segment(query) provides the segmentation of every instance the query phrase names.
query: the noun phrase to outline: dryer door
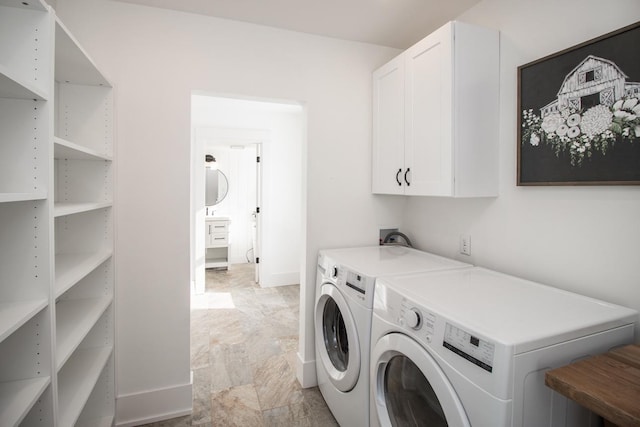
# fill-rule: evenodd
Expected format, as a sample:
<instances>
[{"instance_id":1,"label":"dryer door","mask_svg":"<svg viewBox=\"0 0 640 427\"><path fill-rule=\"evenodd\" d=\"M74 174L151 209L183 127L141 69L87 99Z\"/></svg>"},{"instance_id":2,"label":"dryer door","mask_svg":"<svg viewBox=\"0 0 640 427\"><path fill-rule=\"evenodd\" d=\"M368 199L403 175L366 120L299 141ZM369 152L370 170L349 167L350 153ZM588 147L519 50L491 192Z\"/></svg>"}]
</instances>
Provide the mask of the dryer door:
<instances>
[{"instance_id":1,"label":"dryer door","mask_svg":"<svg viewBox=\"0 0 640 427\"><path fill-rule=\"evenodd\" d=\"M393 426L470 427L469 422L463 407L454 389L436 362L420 344L403 334L391 333L381 338L376 344L372 352L371 379L373 402L372 415L376 415L381 426Z\"/></svg>"},{"instance_id":2,"label":"dryer door","mask_svg":"<svg viewBox=\"0 0 640 427\"><path fill-rule=\"evenodd\" d=\"M322 285L315 309L315 327L316 345L323 366L334 386L341 391L348 392L356 385L360 370L360 351L356 325L346 300L340 291L332 283L326 283Z\"/></svg>"}]
</instances>

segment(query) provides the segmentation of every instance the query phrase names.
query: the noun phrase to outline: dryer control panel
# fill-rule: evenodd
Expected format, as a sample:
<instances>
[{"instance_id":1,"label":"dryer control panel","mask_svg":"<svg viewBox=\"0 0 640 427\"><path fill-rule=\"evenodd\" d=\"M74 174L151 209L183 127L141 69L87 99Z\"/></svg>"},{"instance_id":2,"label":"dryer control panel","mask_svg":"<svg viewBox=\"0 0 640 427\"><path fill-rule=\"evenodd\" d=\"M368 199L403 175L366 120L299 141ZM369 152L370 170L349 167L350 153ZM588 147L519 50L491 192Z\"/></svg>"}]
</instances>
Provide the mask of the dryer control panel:
<instances>
[{"instance_id":1,"label":"dryer control panel","mask_svg":"<svg viewBox=\"0 0 640 427\"><path fill-rule=\"evenodd\" d=\"M449 323L446 323L443 344L444 347L452 351L456 354L484 369L490 373L493 369L493 362L495 350L495 344L479 338L464 330Z\"/></svg>"}]
</instances>

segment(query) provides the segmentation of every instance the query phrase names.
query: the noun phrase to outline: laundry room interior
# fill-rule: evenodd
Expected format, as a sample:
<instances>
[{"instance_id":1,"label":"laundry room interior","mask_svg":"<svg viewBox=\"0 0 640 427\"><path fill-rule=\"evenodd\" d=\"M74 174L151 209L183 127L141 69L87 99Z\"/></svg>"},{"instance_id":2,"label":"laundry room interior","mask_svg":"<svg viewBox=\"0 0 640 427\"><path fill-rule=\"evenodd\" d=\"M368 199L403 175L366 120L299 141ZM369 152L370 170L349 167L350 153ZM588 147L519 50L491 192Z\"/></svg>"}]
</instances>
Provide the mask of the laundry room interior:
<instances>
[{"instance_id":1,"label":"laundry room interior","mask_svg":"<svg viewBox=\"0 0 640 427\"><path fill-rule=\"evenodd\" d=\"M323 3L126 0L0 0L0 367L0 424L11 426L376 426L411 425L567 427L640 425L640 222L640 66L633 54L640 39L640 3L636 0L522 0L481 0Z\"/></svg>"}]
</instances>

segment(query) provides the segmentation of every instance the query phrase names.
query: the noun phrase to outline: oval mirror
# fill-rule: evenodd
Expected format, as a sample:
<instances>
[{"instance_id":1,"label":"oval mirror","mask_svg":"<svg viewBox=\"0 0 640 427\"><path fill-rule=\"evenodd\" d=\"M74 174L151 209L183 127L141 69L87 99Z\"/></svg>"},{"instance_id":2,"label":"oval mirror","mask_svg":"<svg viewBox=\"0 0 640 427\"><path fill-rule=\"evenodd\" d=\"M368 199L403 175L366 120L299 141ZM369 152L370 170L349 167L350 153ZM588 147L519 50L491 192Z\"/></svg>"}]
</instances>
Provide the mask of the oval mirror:
<instances>
[{"instance_id":1,"label":"oval mirror","mask_svg":"<svg viewBox=\"0 0 640 427\"><path fill-rule=\"evenodd\" d=\"M215 206L224 200L228 192L228 180L225 174L218 169L206 168L206 179L205 202L205 206Z\"/></svg>"}]
</instances>

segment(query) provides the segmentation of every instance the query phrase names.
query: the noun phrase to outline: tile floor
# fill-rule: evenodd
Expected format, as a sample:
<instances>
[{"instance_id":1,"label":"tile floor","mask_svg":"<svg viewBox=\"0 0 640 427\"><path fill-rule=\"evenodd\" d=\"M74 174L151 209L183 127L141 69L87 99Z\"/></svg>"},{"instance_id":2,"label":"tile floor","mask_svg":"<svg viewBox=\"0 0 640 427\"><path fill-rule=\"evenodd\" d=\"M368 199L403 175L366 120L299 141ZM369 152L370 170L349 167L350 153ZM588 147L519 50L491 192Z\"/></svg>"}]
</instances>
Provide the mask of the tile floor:
<instances>
[{"instance_id":1,"label":"tile floor","mask_svg":"<svg viewBox=\"0 0 640 427\"><path fill-rule=\"evenodd\" d=\"M194 396L193 413L189 416L150 424L146 427L226 426L251 427L256 426L271 427L310 426L327 427L338 426L317 388L302 389L295 377L298 340L299 291L298 285L270 288L262 288L255 283L253 264L231 265L229 270L206 270L206 294L192 298L191 319L191 365L194 376L193 392Z\"/></svg>"}]
</instances>

